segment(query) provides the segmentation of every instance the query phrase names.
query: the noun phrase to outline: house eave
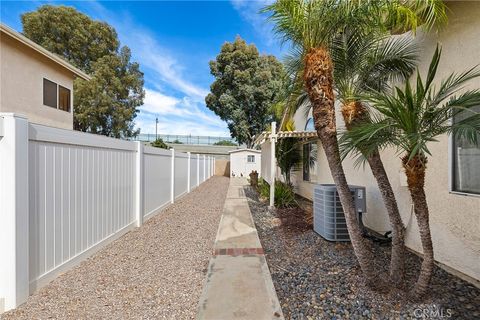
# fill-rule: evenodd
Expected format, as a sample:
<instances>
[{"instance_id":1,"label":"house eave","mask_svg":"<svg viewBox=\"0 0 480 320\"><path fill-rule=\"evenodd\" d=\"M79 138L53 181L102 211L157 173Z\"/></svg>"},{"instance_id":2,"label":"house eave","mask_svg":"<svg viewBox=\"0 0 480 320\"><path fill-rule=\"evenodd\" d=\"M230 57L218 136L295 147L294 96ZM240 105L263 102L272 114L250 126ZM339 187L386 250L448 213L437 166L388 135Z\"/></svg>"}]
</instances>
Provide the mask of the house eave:
<instances>
[{"instance_id":1,"label":"house eave","mask_svg":"<svg viewBox=\"0 0 480 320\"><path fill-rule=\"evenodd\" d=\"M29 39L13 29L6 25L0 22L0 31L5 34L17 41L39 53L45 57L66 69L73 73L75 75L85 80L90 80L91 78L88 74L75 67L60 57L51 52Z\"/></svg>"}]
</instances>

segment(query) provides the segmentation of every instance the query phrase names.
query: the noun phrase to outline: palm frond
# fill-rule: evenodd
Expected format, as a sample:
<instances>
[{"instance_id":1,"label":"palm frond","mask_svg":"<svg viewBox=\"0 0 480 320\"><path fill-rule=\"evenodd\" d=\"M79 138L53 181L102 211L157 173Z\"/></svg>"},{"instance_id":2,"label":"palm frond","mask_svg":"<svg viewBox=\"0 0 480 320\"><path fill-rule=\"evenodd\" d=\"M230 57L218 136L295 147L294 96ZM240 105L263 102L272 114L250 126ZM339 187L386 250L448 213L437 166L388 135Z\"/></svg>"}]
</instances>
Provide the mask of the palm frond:
<instances>
[{"instance_id":1,"label":"palm frond","mask_svg":"<svg viewBox=\"0 0 480 320\"><path fill-rule=\"evenodd\" d=\"M364 152L370 152L375 148L383 149L387 146L395 146L411 158L417 155L430 155L429 145L437 140L439 135L452 133L456 136L477 144L480 138L480 108L480 89L466 91L459 95L454 95L467 81L480 76L479 72L474 67L459 75L453 74L441 82L440 88L437 92L433 85L441 55L441 49L437 48L432 58L425 82L417 71L416 87L413 87L408 79L403 88L396 87L395 93L385 93L377 92L369 93L364 97L371 105L371 123L360 124L359 127L345 134L350 149L355 147ZM449 98L447 102L440 103Z\"/></svg>"},{"instance_id":2,"label":"palm frond","mask_svg":"<svg viewBox=\"0 0 480 320\"><path fill-rule=\"evenodd\" d=\"M367 156L380 149L382 149L390 145L396 145L396 132L399 130L394 126L394 122L382 115L373 113L370 116L372 120L370 121L354 127L350 130L343 133L339 139L339 143L341 152L344 157L348 154L352 154L358 156Z\"/></svg>"},{"instance_id":3,"label":"palm frond","mask_svg":"<svg viewBox=\"0 0 480 320\"><path fill-rule=\"evenodd\" d=\"M450 74L446 79L442 81L437 91L432 90L428 98L430 105L435 105L439 104L447 98L452 95L463 89L465 84L469 81L475 78L480 77L480 68L476 66L468 70L459 74L455 73Z\"/></svg>"},{"instance_id":4,"label":"palm frond","mask_svg":"<svg viewBox=\"0 0 480 320\"><path fill-rule=\"evenodd\" d=\"M410 30L415 33L418 27L422 26L426 30L439 29L447 23L447 8L443 0L391 0L384 3L383 10L383 17L385 17L385 23L389 29L396 33L402 33Z\"/></svg>"},{"instance_id":5,"label":"palm frond","mask_svg":"<svg viewBox=\"0 0 480 320\"><path fill-rule=\"evenodd\" d=\"M366 67L362 72L359 85L366 91L371 90L384 92L389 88L388 84L404 80L411 76L418 62L418 47L410 36L403 36L398 38L378 39L375 46L373 46L373 51L369 58L369 62Z\"/></svg>"},{"instance_id":6,"label":"palm frond","mask_svg":"<svg viewBox=\"0 0 480 320\"><path fill-rule=\"evenodd\" d=\"M465 139L471 143L478 146L480 141L480 114L478 112L470 116L457 122L451 126L450 126L448 131L452 133L457 138L461 138Z\"/></svg>"}]
</instances>

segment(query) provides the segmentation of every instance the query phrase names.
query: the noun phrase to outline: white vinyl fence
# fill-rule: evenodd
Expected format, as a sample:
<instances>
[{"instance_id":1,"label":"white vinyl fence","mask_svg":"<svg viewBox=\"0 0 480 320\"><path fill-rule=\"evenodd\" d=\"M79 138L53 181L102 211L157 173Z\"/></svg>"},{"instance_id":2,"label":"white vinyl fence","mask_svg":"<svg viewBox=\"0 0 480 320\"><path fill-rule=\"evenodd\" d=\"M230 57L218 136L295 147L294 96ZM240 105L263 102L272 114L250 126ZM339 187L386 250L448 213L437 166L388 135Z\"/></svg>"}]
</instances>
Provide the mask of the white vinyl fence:
<instances>
[{"instance_id":1,"label":"white vinyl fence","mask_svg":"<svg viewBox=\"0 0 480 320\"><path fill-rule=\"evenodd\" d=\"M214 162L212 157L144 146L141 142L127 141L67 130L32 124L23 117L11 114L0 114L0 311L14 308L26 300L28 295L80 261L86 258L102 246L119 237L153 215L212 176Z\"/></svg>"}]
</instances>

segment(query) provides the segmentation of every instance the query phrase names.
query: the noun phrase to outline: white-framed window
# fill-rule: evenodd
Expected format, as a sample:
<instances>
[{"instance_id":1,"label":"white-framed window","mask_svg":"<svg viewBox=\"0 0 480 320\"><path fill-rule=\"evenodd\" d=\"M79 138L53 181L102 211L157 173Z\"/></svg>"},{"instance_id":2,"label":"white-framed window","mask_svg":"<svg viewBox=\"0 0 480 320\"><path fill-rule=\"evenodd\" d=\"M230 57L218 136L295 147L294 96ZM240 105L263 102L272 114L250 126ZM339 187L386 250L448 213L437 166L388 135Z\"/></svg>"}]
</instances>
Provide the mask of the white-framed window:
<instances>
[{"instance_id":1,"label":"white-framed window","mask_svg":"<svg viewBox=\"0 0 480 320\"><path fill-rule=\"evenodd\" d=\"M464 138L452 137L452 166L453 164L452 173L452 191L455 192L467 193L480 195L480 146L477 146ZM456 122L460 121L468 115L464 114L461 114L456 116L452 121ZM472 109L475 111L480 113L480 106Z\"/></svg>"},{"instance_id":2,"label":"white-framed window","mask_svg":"<svg viewBox=\"0 0 480 320\"><path fill-rule=\"evenodd\" d=\"M67 88L60 85L54 82L44 78L43 81L43 104L50 107L64 111L69 112L71 111L71 91Z\"/></svg>"},{"instance_id":3,"label":"white-framed window","mask_svg":"<svg viewBox=\"0 0 480 320\"><path fill-rule=\"evenodd\" d=\"M255 163L255 155L247 155L247 162L250 163Z\"/></svg>"}]
</instances>

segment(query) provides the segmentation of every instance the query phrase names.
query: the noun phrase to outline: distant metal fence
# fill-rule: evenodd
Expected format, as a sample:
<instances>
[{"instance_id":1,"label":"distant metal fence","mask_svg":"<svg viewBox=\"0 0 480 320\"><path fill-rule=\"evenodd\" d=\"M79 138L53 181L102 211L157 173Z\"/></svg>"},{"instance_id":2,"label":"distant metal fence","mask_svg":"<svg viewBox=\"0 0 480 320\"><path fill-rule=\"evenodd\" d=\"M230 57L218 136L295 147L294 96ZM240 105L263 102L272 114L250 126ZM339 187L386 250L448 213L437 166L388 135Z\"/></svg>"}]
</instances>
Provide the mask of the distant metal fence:
<instances>
[{"instance_id":1,"label":"distant metal fence","mask_svg":"<svg viewBox=\"0 0 480 320\"><path fill-rule=\"evenodd\" d=\"M237 144L236 140L230 137L206 136L181 135L180 135L158 134L157 137L162 139L165 143L177 143L199 145L213 145L221 141L228 141L232 143ZM154 134L144 133L137 136L135 140L139 141L143 141L152 142L156 140L156 135Z\"/></svg>"}]
</instances>

